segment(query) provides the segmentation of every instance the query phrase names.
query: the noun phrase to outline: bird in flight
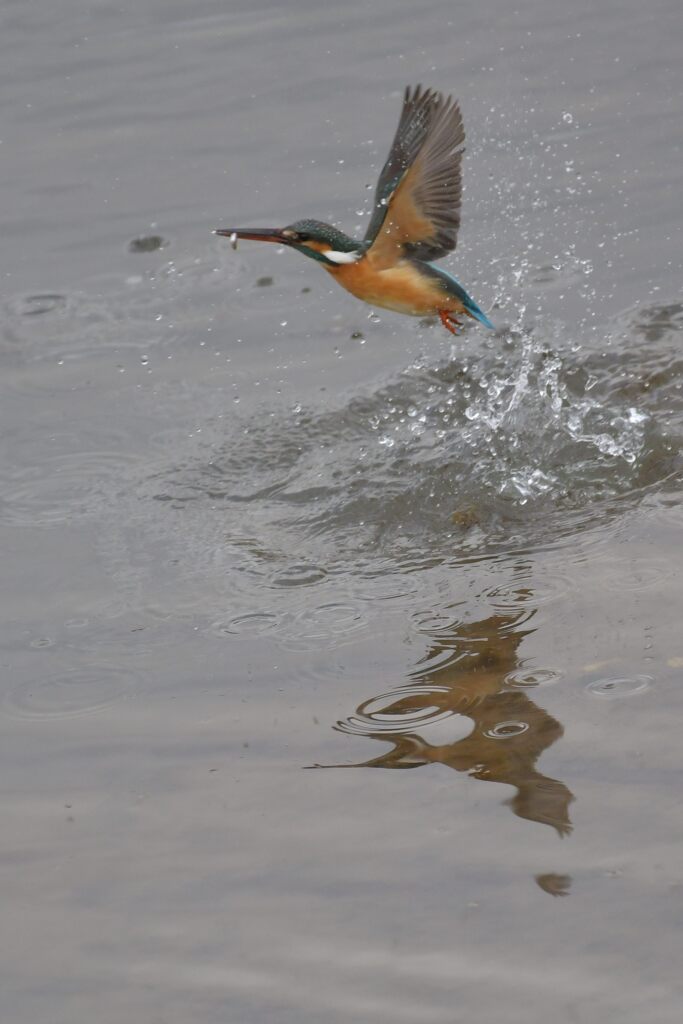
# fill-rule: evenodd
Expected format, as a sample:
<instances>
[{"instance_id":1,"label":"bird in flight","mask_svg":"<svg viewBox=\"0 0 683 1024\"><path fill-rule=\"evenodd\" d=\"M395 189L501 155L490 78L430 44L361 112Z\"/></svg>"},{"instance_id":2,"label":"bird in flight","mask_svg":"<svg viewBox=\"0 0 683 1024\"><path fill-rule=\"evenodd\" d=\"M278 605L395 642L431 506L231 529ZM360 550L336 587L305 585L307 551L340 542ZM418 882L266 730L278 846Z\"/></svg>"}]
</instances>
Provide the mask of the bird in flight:
<instances>
[{"instance_id":1,"label":"bird in flight","mask_svg":"<svg viewBox=\"0 0 683 1024\"><path fill-rule=\"evenodd\" d=\"M436 91L419 86L406 88L397 131L377 185L372 215L363 241L351 238L336 227L314 219L301 219L281 229L216 228L215 234L228 237L235 248L238 239L266 241L291 248L315 260L348 291L368 304L413 316L438 316L445 328L455 335L464 314L493 329L494 325L456 279L433 262L455 249L460 225L461 191L461 166L465 134L458 102Z\"/></svg>"}]
</instances>

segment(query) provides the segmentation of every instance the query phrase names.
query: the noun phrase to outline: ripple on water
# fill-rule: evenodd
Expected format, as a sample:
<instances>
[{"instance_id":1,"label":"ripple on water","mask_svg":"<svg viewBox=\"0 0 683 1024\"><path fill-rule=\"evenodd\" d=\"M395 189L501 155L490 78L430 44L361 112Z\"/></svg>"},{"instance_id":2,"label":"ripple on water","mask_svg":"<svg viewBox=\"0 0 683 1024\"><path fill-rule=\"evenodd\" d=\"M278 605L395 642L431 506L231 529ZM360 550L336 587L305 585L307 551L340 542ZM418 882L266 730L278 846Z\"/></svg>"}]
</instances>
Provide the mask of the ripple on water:
<instances>
[{"instance_id":1,"label":"ripple on water","mask_svg":"<svg viewBox=\"0 0 683 1024\"><path fill-rule=\"evenodd\" d=\"M370 602L378 601L383 602L398 601L415 595L418 591L418 585L407 578L397 573L393 576L382 574L374 577L364 576L357 580L353 587L354 592L359 600Z\"/></svg>"},{"instance_id":2,"label":"ripple on water","mask_svg":"<svg viewBox=\"0 0 683 1024\"><path fill-rule=\"evenodd\" d=\"M16 685L7 692L2 703L2 710L11 717L43 721L84 716L101 712L127 697L133 689L137 678L132 673L112 666L93 665L89 668L80 668L49 675L37 680Z\"/></svg>"},{"instance_id":3,"label":"ripple on water","mask_svg":"<svg viewBox=\"0 0 683 1024\"><path fill-rule=\"evenodd\" d=\"M227 259L219 275L205 259L161 260L159 252L150 254L142 273L130 275L124 283L118 274L96 294L74 292L9 295L0 305L0 345L5 344L25 363L54 362L61 360L74 360L102 353L148 352L165 342L174 320L183 323L188 332L194 314L201 322L202 330L206 330L206 310L212 306L217 294L223 295L227 280L239 273ZM52 373L47 384L19 382L19 390L39 391L60 386L56 376ZM233 302L239 304L249 301L245 291L239 294L233 293Z\"/></svg>"},{"instance_id":4,"label":"ripple on water","mask_svg":"<svg viewBox=\"0 0 683 1024\"><path fill-rule=\"evenodd\" d=\"M236 616L226 621L218 621L213 623L211 630L215 635L221 637L225 636L252 635L262 635L277 631L281 626L281 620L278 615L270 612L262 612L257 611Z\"/></svg>"},{"instance_id":5,"label":"ripple on water","mask_svg":"<svg viewBox=\"0 0 683 1024\"><path fill-rule=\"evenodd\" d=\"M305 609L298 614L294 631L294 635L302 639L323 639L332 635L337 636L357 630L366 624L367 618L360 606L355 603L330 602Z\"/></svg>"},{"instance_id":6,"label":"ripple on water","mask_svg":"<svg viewBox=\"0 0 683 1024\"><path fill-rule=\"evenodd\" d=\"M328 649L338 644L367 625L367 617L360 603L349 601L329 601L296 609L288 605L287 609L280 612L269 610L257 610L228 619L214 622L210 630L216 637L227 637L245 635L271 635L286 647L299 650L314 650L323 647Z\"/></svg>"},{"instance_id":7,"label":"ripple on water","mask_svg":"<svg viewBox=\"0 0 683 1024\"><path fill-rule=\"evenodd\" d=\"M540 566L528 566L520 574L513 565L509 580L488 590L486 595L492 607L504 612L517 610L529 606L535 608L553 602L564 599L577 589L577 583L566 571Z\"/></svg>"},{"instance_id":8,"label":"ripple on water","mask_svg":"<svg viewBox=\"0 0 683 1024\"><path fill-rule=\"evenodd\" d=\"M462 608L466 607L466 602L462 601L441 610L427 609L414 612L411 617L415 631L421 634L425 634L435 639L442 637L450 638L462 623L462 619L450 610L458 607Z\"/></svg>"},{"instance_id":9,"label":"ripple on water","mask_svg":"<svg viewBox=\"0 0 683 1024\"><path fill-rule=\"evenodd\" d=\"M499 740L504 740L514 738L526 732L529 728L529 724L523 721L511 720L500 722L489 728L483 730L483 734L489 738Z\"/></svg>"},{"instance_id":10,"label":"ripple on water","mask_svg":"<svg viewBox=\"0 0 683 1024\"><path fill-rule=\"evenodd\" d=\"M527 688L545 687L557 683L562 677L562 672L551 669L541 668L533 670L521 668L506 675L504 682L509 686L522 689Z\"/></svg>"},{"instance_id":11,"label":"ripple on water","mask_svg":"<svg viewBox=\"0 0 683 1024\"><path fill-rule=\"evenodd\" d=\"M401 734L419 731L453 717L461 718L458 712L446 706L453 695L452 687L433 685L417 685L400 687L369 699L361 704L354 715L343 721L339 721L335 727L340 731L355 735L375 735L379 733ZM463 722L464 735L471 731L471 721Z\"/></svg>"},{"instance_id":12,"label":"ripple on water","mask_svg":"<svg viewBox=\"0 0 683 1024\"><path fill-rule=\"evenodd\" d=\"M654 588L676 575L676 567L670 562L665 562L660 559L651 558L647 560L633 560L625 556L619 559L600 559L600 580L607 589L619 592L629 592L636 593Z\"/></svg>"},{"instance_id":13,"label":"ripple on water","mask_svg":"<svg viewBox=\"0 0 683 1024\"><path fill-rule=\"evenodd\" d=\"M168 633L158 628L158 624L147 621L145 616L130 616L119 621L83 620L72 620L64 624L65 631L59 638L58 644L85 655L106 658L116 658L124 648L128 658L139 658L168 643Z\"/></svg>"},{"instance_id":14,"label":"ripple on water","mask_svg":"<svg viewBox=\"0 0 683 1024\"><path fill-rule=\"evenodd\" d=\"M12 297L7 304L8 311L15 316L30 316L43 315L65 310L67 306L67 295L55 293L46 293Z\"/></svg>"},{"instance_id":15,"label":"ripple on water","mask_svg":"<svg viewBox=\"0 0 683 1024\"><path fill-rule=\"evenodd\" d=\"M111 332L115 322L120 328L120 318L109 303L99 297L76 294L43 293L8 297L0 309L0 319L6 336L27 362L55 361L61 357L83 351L93 351L104 341L106 332Z\"/></svg>"},{"instance_id":16,"label":"ripple on water","mask_svg":"<svg viewBox=\"0 0 683 1024\"><path fill-rule=\"evenodd\" d=\"M302 563L291 565L276 571L270 578L270 586L274 587L283 588L311 586L320 582L326 578L328 574L325 568L314 564Z\"/></svg>"},{"instance_id":17,"label":"ripple on water","mask_svg":"<svg viewBox=\"0 0 683 1024\"><path fill-rule=\"evenodd\" d=\"M303 608L294 618L286 632L281 630L280 635L283 645L292 650L330 650L348 643L367 627L368 619L362 605L352 600L348 602L330 602Z\"/></svg>"},{"instance_id":18,"label":"ripple on water","mask_svg":"<svg viewBox=\"0 0 683 1024\"><path fill-rule=\"evenodd\" d=\"M69 522L108 505L120 482L123 487L124 481L131 478L133 468L141 464L143 456L127 451L84 451L54 455L47 464L10 467L6 472L2 498L0 502L0 519L20 525L48 526Z\"/></svg>"},{"instance_id":19,"label":"ripple on water","mask_svg":"<svg viewBox=\"0 0 683 1024\"><path fill-rule=\"evenodd\" d=\"M586 687L587 692L592 696L602 699L612 700L635 696L648 690L653 682L653 678L647 675L636 675L638 676L615 678L604 678L592 681Z\"/></svg>"},{"instance_id":20,"label":"ripple on water","mask_svg":"<svg viewBox=\"0 0 683 1024\"><path fill-rule=\"evenodd\" d=\"M429 650L417 663L415 668L409 673L412 678L423 679L427 677L433 677L438 673L443 672L447 669L452 670L460 663L461 667L468 662L470 655L468 648L458 642L458 638L451 634L442 643L438 636L433 636Z\"/></svg>"}]
</instances>

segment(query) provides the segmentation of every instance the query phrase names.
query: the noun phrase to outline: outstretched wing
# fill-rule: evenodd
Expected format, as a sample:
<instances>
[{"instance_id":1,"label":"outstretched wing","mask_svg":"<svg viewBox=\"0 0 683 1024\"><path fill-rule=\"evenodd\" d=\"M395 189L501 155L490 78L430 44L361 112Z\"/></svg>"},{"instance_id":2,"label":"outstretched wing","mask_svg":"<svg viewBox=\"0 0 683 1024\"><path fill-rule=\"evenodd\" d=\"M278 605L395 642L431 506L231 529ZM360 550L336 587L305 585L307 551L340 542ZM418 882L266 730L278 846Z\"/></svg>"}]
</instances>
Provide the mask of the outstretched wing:
<instances>
[{"instance_id":1,"label":"outstretched wing","mask_svg":"<svg viewBox=\"0 0 683 1024\"><path fill-rule=\"evenodd\" d=\"M374 210L365 237L374 265L392 267L404 254L422 260L438 259L455 248L460 221L461 187L461 161L465 135L459 106L452 98L419 86L405 91L402 113L393 143L377 185Z\"/></svg>"}]
</instances>

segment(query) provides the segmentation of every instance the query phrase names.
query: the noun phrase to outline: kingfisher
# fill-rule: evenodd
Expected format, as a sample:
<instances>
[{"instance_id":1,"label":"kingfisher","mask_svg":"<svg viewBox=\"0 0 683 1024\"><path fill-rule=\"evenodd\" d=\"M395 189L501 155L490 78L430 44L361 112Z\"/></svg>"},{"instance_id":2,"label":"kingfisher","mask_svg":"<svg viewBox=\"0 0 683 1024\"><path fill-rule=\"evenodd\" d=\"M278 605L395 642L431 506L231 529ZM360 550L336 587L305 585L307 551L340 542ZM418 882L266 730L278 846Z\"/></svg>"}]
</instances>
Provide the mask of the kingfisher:
<instances>
[{"instance_id":1,"label":"kingfisher","mask_svg":"<svg viewBox=\"0 0 683 1024\"><path fill-rule=\"evenodd\" d=\"M300 219L283 228L216 228L215 234L228 237L235 249L239 239L271 242L291 248L316 261L344 288L366 303L408 315L423 317L437 315L446 329L454 335L462 325L463 314L494 330L494 325L456 279L433 262L456 248L460 219L462 182L461 167L465 135L459 104L452 97L420 85L405 88L401 113L393 143L377 184L371 217L363 240L355 240L336 227L315 219Z\"/></svg>"}]
</instances>

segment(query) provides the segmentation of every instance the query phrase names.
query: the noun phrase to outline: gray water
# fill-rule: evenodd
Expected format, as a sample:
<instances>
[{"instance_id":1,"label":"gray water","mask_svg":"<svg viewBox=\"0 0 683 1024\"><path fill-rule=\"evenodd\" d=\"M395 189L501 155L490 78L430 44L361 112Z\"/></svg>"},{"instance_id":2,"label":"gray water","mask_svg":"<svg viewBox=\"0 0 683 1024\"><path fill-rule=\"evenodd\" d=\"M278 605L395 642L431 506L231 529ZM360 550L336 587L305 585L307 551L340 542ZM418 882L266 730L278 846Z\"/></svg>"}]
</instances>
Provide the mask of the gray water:
<instances>
[{"instance_id":1,"label":"gray water","mask_svg":"<svg viewBox=\"0 0 683 1024\"><path fill-rule=\"evenodd\" d=\"M256 4L5 1L1 15L0 310L0 530L3 566L0 701L2 768L2 1020L18 1024L187 1024L348 1021L672 1024L680 1019L683 900L681 781L683 324L681 167L683 14L678 2L423 4ZM361 233L406 85L419 81L458 95L468 128L463 229L449 266L498 326L493 335L473 325L455 340L438 326L366 308L294 253L243 243L236 253L210 231L220 225L279 225L310 215Z\"/></svg>"}]
</instances>

